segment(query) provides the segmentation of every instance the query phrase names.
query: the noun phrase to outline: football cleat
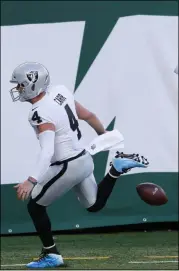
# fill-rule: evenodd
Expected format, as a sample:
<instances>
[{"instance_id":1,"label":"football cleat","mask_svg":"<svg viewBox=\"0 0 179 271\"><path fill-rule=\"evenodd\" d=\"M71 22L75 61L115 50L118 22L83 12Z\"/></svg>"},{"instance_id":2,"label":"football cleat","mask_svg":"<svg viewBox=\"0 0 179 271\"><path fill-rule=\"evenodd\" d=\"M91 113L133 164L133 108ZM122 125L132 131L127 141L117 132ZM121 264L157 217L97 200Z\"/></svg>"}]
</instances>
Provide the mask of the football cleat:
<instances>
[{"instance_id":1,"label":"football cleat","mask_svg":"<svg viewBox=\"0 0 179 271\"><path fill-rule=\"evenodd\" d=\"M146 168L149 164L148 160L143 156L141 156L138 154L125 154L122 152L117 152L115 157L111 163L110 162L111 168L109 172L109 173L111 176L116 178L125 173L129 171L133 168L139 167L144 168Z\"/></svg>"},{"instance_id":2,"label":"football cleat","mask_svg":"<svg viewBox=\"0 0 179 271\"><path fill-rule=\"evenodd\" d=\"M48 268L52 267L50 268L60 267L64 266L64 264L62 256L57 254L51 254L53 253L48 254L44 252L42 252L38 259L35 260L27 264L26 267L31 269Z\"/></svg>"}]
</instances>

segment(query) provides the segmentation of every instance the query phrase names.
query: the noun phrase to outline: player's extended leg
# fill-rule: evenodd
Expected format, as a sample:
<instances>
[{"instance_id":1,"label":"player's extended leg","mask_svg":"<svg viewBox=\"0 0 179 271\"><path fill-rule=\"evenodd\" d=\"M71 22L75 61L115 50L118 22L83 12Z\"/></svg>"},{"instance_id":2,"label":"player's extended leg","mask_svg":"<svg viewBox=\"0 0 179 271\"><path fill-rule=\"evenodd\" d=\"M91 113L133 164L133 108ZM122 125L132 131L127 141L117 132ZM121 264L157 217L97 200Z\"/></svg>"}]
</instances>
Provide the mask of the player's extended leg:
<instances>
[{"instance_id":1,"label":"player's extended leg","mask_svg":"<svg viewBox=\"0 0 179 271\"><path fill-rule=\"evenodd\" d=\"M79 200L86 209L90 212L96 212L100 210L105 206L108 199L114 187L117 180L120 176L128 171L133 168L140 167L147 167L148 163L148 162L143 156L139 157L141 156L134 154L125 155L127 154L119 153L119 151L114 159L113 159L111 168L110 168L109 172L98 185L97 185L95 180L93 174L92 174L81 183L79 184L74 188Z\"/></svg>"}]
</instances>

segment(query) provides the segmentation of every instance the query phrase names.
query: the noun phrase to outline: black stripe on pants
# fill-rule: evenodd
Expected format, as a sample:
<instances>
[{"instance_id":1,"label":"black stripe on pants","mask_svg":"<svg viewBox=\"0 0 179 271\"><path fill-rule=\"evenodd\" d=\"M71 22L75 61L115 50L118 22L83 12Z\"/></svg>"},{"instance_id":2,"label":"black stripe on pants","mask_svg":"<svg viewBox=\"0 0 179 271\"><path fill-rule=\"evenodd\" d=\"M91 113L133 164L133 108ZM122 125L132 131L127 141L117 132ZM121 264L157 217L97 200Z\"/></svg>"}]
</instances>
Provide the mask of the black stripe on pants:
<instances>
[{"instance_id":1,"label":"black stripe on pants","mask_svg":"<svg viewBox=\"0 0 179 271\"><path fill-rule=\"evenodd\" d=\"M41 199L49 188L51 186L61 177L65 174L66 170L67 170L68 164L67 162L64 162L62 170L55 176L50 180L43 186L42 190L37 197L33 199L33 200L37 202L37 201Z\"/></svg>"}]
</instances>

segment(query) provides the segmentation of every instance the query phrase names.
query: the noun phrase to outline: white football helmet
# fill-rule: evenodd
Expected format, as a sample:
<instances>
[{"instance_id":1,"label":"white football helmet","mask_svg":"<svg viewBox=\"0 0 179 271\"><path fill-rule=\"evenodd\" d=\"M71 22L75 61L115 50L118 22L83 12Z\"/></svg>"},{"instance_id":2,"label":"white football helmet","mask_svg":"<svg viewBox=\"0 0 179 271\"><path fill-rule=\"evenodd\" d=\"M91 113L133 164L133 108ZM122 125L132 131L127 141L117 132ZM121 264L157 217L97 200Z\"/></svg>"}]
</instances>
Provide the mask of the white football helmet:
<instances>
[{"instance_id":1,"label":"white football helmet","mask_svg":"<svg viewBox=\"0 0 179 271\"><path fill-rule=\"evenodd\" d=\"M17 66L13 72L10 82L13 83L17 84L17 86L11 89L10 92L12 99L14 102L19 100L22 102L29 100L39 95L41 92L46 91L50 83L50 78L48 70L42 65L42 64L34 62L26 62L22 64L18 66Z\"/></svg>"}]
</instances>

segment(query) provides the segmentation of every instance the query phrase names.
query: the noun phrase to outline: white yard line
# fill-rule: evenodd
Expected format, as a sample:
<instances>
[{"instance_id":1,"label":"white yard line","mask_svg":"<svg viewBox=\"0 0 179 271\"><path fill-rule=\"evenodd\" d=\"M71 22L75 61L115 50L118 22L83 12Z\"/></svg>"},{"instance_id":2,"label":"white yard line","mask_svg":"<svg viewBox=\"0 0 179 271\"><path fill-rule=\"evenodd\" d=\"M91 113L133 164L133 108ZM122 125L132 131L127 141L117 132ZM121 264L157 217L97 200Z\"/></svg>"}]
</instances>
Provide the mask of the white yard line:
<instances>
[{"instance_id":1,"label":"white yard line","mask_svg":"<svg viewBox=\"0 0 179 271\"><path fill-rule=\"evenodd\" d=\"M1 265L1 267L11 267L22 266L26 266L26 264L9 264L11 265L7 264L9 265Z\"/></svg>"},{"instance_id":2,"label":"white yard line","mask_svg":"<svg viewBox=\"0 0 179 271\"><path fill-rule=\"evenodd\" d=\"M156 255L151 256L153 255L149 256L144 256L145 258L158 259L162 259L166 258L170 259L168 258L173 259L178 259L178 256L166 256L160 255L162 256Z\"/></svg>"},{"instance_id":3,"label":"white yard line","mask_svg":"<svg viewBox=\"0 0 179 271\"><path fill-rule=\"evenodd\" d=\"M151 264L166 263L178 263L179 261L177 260L172 260L168 261L131 261L127 263L134 264L150 264L151 262Z\"/></svg>"}]
</instances>

